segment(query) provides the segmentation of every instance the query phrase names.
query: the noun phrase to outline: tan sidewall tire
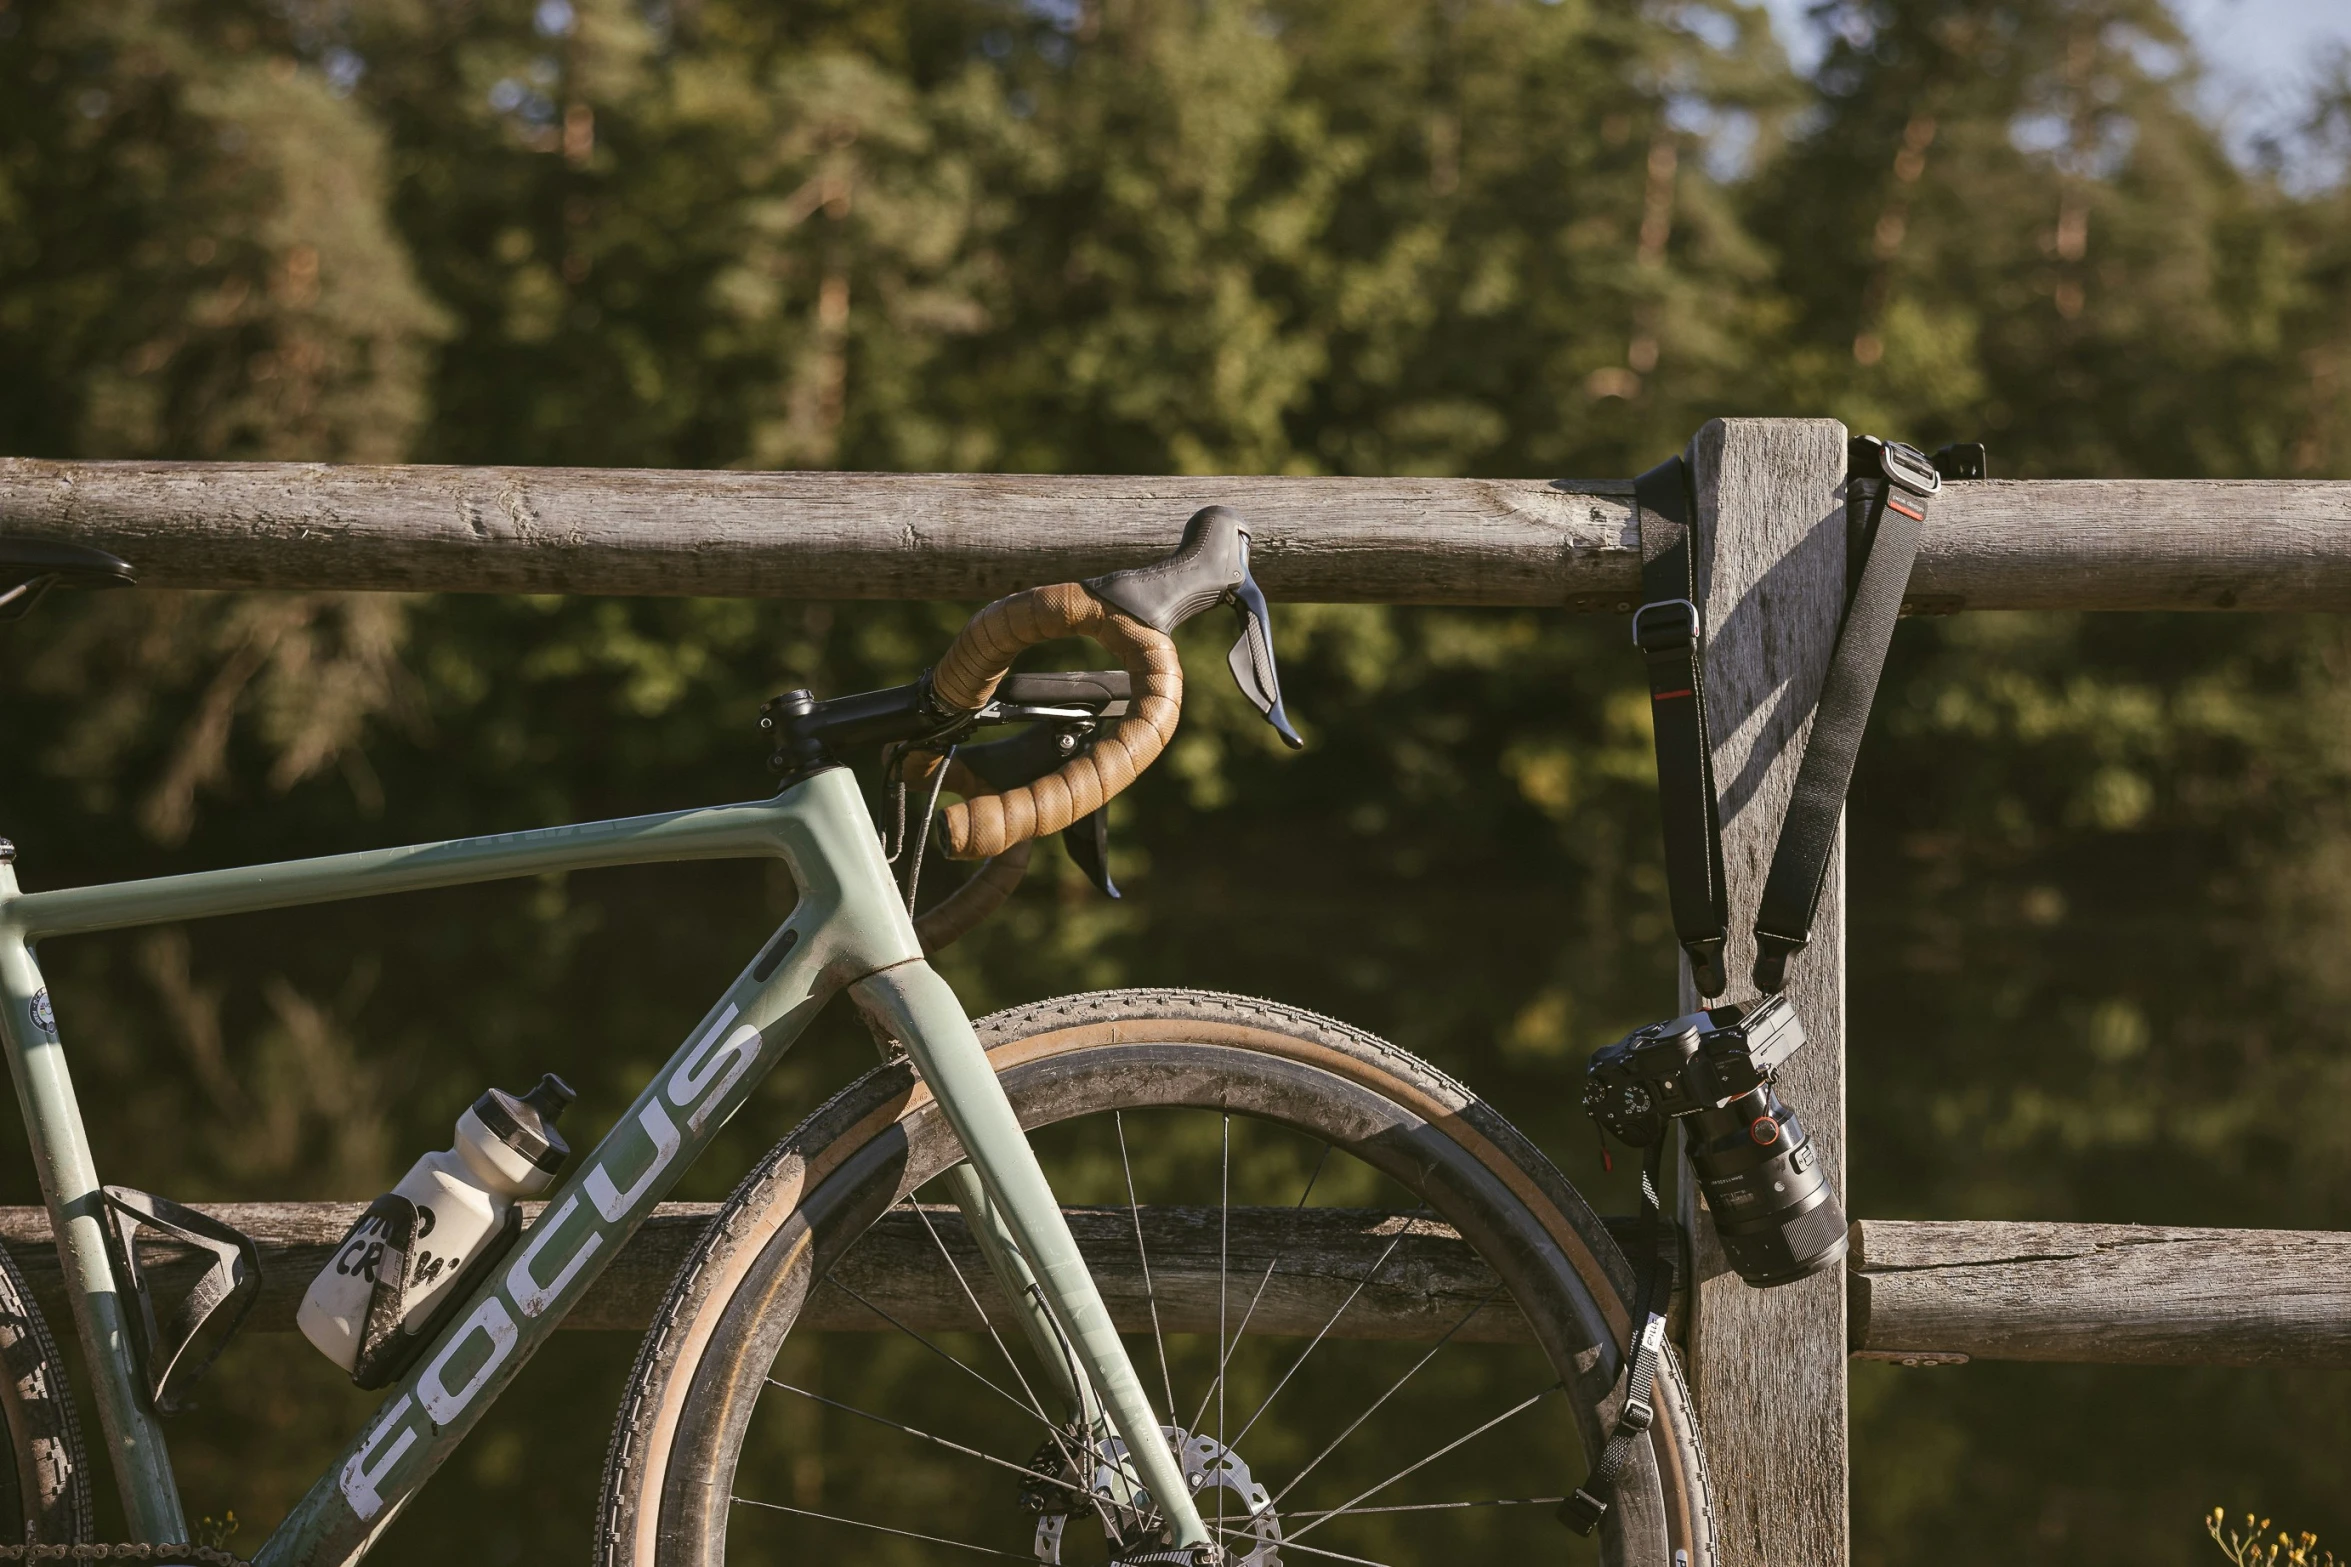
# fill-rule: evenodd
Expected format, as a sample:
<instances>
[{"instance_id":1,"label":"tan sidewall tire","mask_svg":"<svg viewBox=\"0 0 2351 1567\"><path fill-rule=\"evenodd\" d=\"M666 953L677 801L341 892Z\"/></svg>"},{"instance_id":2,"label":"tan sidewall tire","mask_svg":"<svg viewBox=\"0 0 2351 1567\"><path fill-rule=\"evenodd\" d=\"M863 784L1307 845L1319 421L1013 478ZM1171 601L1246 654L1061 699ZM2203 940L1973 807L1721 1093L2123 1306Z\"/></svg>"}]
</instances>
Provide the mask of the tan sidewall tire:
<instances>
[{"instance_id":1,"label":"tan sidewall tire","mask_svg":"<svg viewBox=\"0 0 2351 1567\"><path fill-rule=\"evenodd\" d=\"M1599 1219L1552 1165L1493 1111L1435 1068L1357 1029L1296 1009L1241 997L1182 990L1127 990L1076 996L1009 1010L976 1025L1025 1126L1120 1108L1186 1104L1263 1117L1322 1135L1420 1192L1502 1276L1575 1399L1589 1451L1614 1413L1633 1279ZM883 1211L961 1156L930 1093L901 1062L871 1071L809 1118L746 1178L681 1271L637 1358L610 1447L595 1545L599 1567L715 1567L722 1559L734 1457L766 1373L814 1278ZM1629 1467L1602 1535L1602 1559L1619 1567L1715 1567L1715 1532L1687 1390L1670 1355L1660 1371L1656 1425Z\"/></svg>"}]
</instances>

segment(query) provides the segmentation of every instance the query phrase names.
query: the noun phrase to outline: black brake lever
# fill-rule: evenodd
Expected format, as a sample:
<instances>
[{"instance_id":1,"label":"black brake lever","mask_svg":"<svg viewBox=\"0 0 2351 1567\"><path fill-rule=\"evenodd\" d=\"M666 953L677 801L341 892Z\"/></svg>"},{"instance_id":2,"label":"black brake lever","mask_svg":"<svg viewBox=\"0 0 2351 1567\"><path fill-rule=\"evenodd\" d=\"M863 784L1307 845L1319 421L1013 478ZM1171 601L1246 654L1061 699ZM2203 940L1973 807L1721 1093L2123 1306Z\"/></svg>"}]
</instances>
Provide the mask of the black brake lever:
<instances>
[{"instance_id":1,"label":"black brake lever","mask_svg":"<svg viewBox=\"0 0 2351 1567\"><path fill-rule=\"evenodd\" d=\"M1253 703L1291 749L1303 749L1304 742L1291 725L1284 710L1273 649L1268 608L1261 590L1246 570L1246 550L1244 544L1244 575L1232 594L1240 634L1228 654L1228 664L1243 694Z\"/></svg>"},{"instance_id":2,"label":"black brake lever","mask_svg":"<svg viewBox=\"0 0 2351 1567\"><path fill-rule=\"evenodd\" d=\"M1065 829L1061 835L1066 852L1097 889L1111 899L1120 899L1122 895L1110 876L1107 819L1107 806L1099 807Z\"/></svg>"},{"instance_id":3,"label":"black brake lever","mask_svg":"<svg viewBox=\"0 0 2351 1567\"><path fill-rule=\"evenodd\" d=\"M1293 749L1304 747L1283 708L1266 601L1249 568L1250 534L1245 520L1231 508L1211 505L1190 517L1177 551L1159 561L1085 580L1083 586L1102 602L1166 634L1219 602L1233 605L1241 632L1227 659L1241 691Z\"/></svg>"}]
</instances>

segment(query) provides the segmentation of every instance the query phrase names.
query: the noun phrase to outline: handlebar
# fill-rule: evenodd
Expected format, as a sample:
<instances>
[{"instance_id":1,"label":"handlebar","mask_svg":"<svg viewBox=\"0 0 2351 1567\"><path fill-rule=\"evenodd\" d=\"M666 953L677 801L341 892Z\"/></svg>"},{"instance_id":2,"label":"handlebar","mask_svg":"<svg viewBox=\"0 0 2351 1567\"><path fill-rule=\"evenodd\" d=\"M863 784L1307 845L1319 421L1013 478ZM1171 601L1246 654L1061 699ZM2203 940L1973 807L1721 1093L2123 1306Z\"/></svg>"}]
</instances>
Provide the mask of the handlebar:
<instances>
[{"instance_id":1,"label":"handlebar","mask_svg":"<svg viewBox=\"0 0 2351 1567\"><path fill-rule=\"evenodd\" d=\"M1241 687L1292 747L1301 745L1281 705L1264 600L1249 568L1250 533L1242 516L1228 507L1210 506L1191 516L1177 550L1157 561L1090 579L1017 593L985 607L961 631L932 674L933 695L948 710L975 714L993 698L1020 650L1071 634L1085 634L1118 655L1132 679L1131 710L1049 774L1032 783L967 798L943 813L949 856L958 859L990 858L1016 843L1064 829L1099 810L1154 761L1174 734L1183 699L1183 671L1168 633L1216 604L1233 604L1242 626L1229 663Z\"/></svg>"},{"instance_id":2,"label":"handlebar","mask_svg":"<svg viewBox=\"0 0 2351 1567\"><path fill-rule=\"evenodd\" d=\"M933 754L908 756L903 776L910 781L932 777L947 750L983 724L1031 720L1055 726L1045 745L988 745L956 758L943 785L964 798L943 812L949 857L988 860L1034 838L1073 827L1096 813L1156 759L1175 732L1183 699L1183 671L1169 633L1220 603L1234 608L1240 630L1227 662L1243 692L1293 749L1302 745L1282 706L1266 602L1249 569L1249 525L1230 508L1211 505L1190 517L1178 548L1155 562L1075 582L1029 589L992 602L972 617L933 669L914 685L819 702L806 690L788 692L764 706L762 724L778 736L773 765L790 777L834 762L836 751L894 742L921 747ZM1010 665L1025 648L1071 635L1087 635L1118 656L1123 670L1013 675Z\"/></svg>"},{"instance_id":3,"label":"handlebar","mask_svg":"<svg viewBox=\"0 0 2351 1567\"><path fill-rule=\"evenodd\" d=\"M994 793L973 794L943 811L947 853L955 859L993 858L1014 843L1060 831L1104 805L1154 761L1175 732L1183 696L1183 670L1173 644L1164 632L1114 609L1078 583L1065 583L1014 594L983 609L959 634L932 673L932 693L943 709L974 715L990 702L1016 656L1027 647L1074 634L1087 635L1117 655L1131 679L1130 711L1095 734L1091 745L1036 781Z\"/></svg>"}]
</instances>

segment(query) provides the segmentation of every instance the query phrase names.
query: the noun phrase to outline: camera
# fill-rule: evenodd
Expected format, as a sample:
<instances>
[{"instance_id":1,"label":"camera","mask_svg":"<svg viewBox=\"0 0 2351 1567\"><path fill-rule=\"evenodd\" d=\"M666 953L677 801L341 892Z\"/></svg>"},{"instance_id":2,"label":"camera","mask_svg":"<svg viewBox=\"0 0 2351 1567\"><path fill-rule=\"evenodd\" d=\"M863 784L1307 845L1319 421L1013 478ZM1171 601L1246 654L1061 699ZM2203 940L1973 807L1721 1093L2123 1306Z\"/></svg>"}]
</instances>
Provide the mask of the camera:
<instances>
[{"instance_id":1,"label":"camera","mask_svg":"<svg viewBox=\"0 0 2351 1567\"><path fill-rule=\"evenodd\" d=\"M1843 1260L1847 1250L1847 1223L1809 1136L1772 1087L1772 1072L1805 1042L1801 1021L1784 994L1746 1006L1725 1006L1646 1026L1595 1052L1588 1066L1583 1108L1606 1130L1633 1147L1652 1147L1665 1137L1670 1120L1684 1121L1687 1151L1728 1259L1745 1283L1764 1288L1806 1278Z\"/></svg>"}]
</instances>

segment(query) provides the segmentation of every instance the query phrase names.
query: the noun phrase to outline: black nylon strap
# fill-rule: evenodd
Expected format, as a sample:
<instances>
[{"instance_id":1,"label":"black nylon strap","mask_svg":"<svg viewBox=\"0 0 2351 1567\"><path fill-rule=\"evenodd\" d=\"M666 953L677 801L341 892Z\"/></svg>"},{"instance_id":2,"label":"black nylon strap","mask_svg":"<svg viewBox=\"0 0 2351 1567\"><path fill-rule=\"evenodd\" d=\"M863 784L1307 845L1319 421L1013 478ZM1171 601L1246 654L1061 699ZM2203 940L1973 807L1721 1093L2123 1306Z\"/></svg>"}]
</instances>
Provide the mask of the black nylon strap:
<instances>
[{"instance_id":1,"label":"black nylon strap","mask_svg":"<svg viewBox=\"0 0 2351 1567\"><path fill-rule=\"evenodd\" d=\"M1628 1361L1626 1395L1614 1430L1585 1481L1558 1507L1557 1518L1581 1535L1590 1535L1613 1503L1617 1481L1655 1419L1653 1392L1659 1359L1662 1354L1675 1264L1667 1248L1670 1233L1664 1222L1658 1190L1665 1139L1650 1145L1642 1171L1642 1194L1648 1257L1645 1281L1640 1295L1642 1318Z\"/></svg>"},{"instance_id":2,"label":"black nylon strap","mask_svg":"<svg viewBox=\"0 0 2351 1567\"><path fill-rule=\"evenodd\" d=\"M1862 436L1852 442L1850 471L1860 502L1854 557L1859 563L1758 910L1755 983L1766 995L1784 989L1788 959L1807 945L1858 751L1917 549L1929 500L1942 483L1934 464L1913 448ZM1633 637L1645 656L1650 685L1669 900L1677 938L1690 959L1694 988L1709 1001L1728 988L1723 959L1730 915L1703 678L1704 638L1696 596L1695 507L1688 466L1677 456L1636 479L1644 555L1643 604L1634 614Z\"/></svg>"},{"instance_id":3,"label":"black nylon strap","mask_svg":"<svg viewBox=\"0 0 2351 1567\"><path fill-rule=\"evenodd\" d=\"M1929 500L1940 489L1940 474L1916 451L1865 437L1853 442L1851 481L1861 492L1859 576L1853 584L1757 912L1754 984L1767 995L1784 989L1788 960L1807 944L1864 731L1918 548Z\"/></svg>"},{"instance_id":4,"label":"black nylon strap","mask_svg":"<svg viewBox=\"0 0 2351 1567\"><path fill-rule=\"evenodd\" d=\"M1709 1000L1728 987L1723 956L1729 927L1727 887L1703 683L1703 628L1696 604L1695 505L1688 465L1677 456L1639 476L1634 487L1641 514L1643 604L1634 614L1633 639L1645 656L1650 689L1670 908L1676 936L1689 958L1698 992Z\"/></svg>"}]
</instances>

